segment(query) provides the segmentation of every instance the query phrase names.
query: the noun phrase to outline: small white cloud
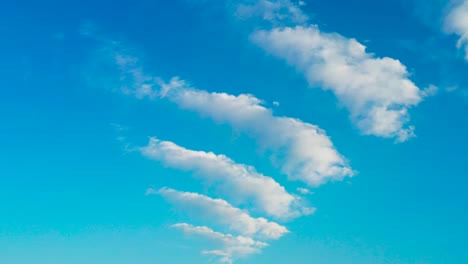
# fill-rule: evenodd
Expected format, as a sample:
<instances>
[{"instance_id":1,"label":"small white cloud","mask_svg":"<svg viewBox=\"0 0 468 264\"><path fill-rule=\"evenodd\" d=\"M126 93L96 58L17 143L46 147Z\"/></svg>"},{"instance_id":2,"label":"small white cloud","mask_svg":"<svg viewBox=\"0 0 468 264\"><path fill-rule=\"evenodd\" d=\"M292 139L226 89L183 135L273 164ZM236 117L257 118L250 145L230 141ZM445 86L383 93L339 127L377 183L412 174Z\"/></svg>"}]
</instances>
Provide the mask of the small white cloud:
<instances>
[{"instance_id":1,"label":"small white cloud","mask_svg":"<svg viewBox=\"0 0 468 264\"><path fill-rule=\"evenodd\" d=\"M149 97L150 98L154 98L160 94L155 90L155 87L158 87L158 79L152 77L145 74L142 68L138 63L138 58L133 56L128 55L120 52L115 53L113 58L121 73L119 82L121 83L120 90L125 94L132 94L139 98Z\"/></svg>"},{"instance_id":2,"label":"small white cloud","mask_svg":"<svg viewBox=\"0 0 468 264\"><path fill-rule=\"evenodd\" d=\"M421 95L423 98L428 97L430 97L436 95L438 93L439 89L437 86L433 85L429 85L429 86L421 91Z\"/></svg>"},{"instance_id":3,"label":"small white cloud","mask_svg":"<svg viewBox=\"0 0 468 264\"><path fill-rule=\"evenodd\" d=\"M262 30L255 32L252 36L253 41L275 56L282 58L302 72L312 86L319 86L323 89L332 91L343 105L349 110L351 119L364 134L395 138L399 141L404 141L413 135L414 128L406 125L409 119L408 108L417 105L422 99L422 92L413 82L408 79L408 73L405 66L399 61L388 57L377 58L372 54L366 52L366 47L354 39L348 39L338 34L321 32L317 25L306 27L298 26L294 27L276 28L269 31Z\"/></svg>"},{"instance_id":4,"label":"small white cloud","mask_svg":"<svg viewBox=\"0 0 468 264\"><path fill-rule=\"evenodd\" d=\"M184 212L202 219L213 222L218 225L225 227L244 236L255 237L266 239L277 239L289 232L285 227L270 221L262 217L256 218L251 217L247 212L233 206L224 200L220 199L214 199L204 195L188 192L182 192L167 188L163 188L156 192L151 189L146 193L151 194L155 193L162 196L171 203L181 208Z\"/></svg>"},{"instance_id":5,"label":"small white cloud","mask_svg":"<svg viewBox=\"0 0 468 264\"><path fill-rule=\"evenodd\" d=\"M248 204L253 203L256 209L276 218L285 219L301 216L306 208L301 205L299 200L285 190L285 188L278 183L272 178L259 173L253 167L236 163L231 159L224 155L217 155L212 152L196 151L187 149L168 141L162 141L155 138L151 138L147 146L140 148L141 153L147 157L161 162L166 166L194 172L196 177L211 185L221 189L224 195L241 204Z\"/></svg>"},{"instance_id":6,"label":"small white cloud","mask_svg":"<svg viewBox=\"0 0 468 264\"><path fill-rule=\"evenodd\" d=\"M445 18L445 29L447 33L455 34L459 36L459 39L457 43L457 48L464 50L465 54L465 58L468 62L468 0L464 0L462 1L458 1L458 4L454 5L450 11Z\"/></svg>"},{"instance_id":7,"label":"small white cloud","mask_svg":"<svg viewBox=\"0 0 468 264\"><path fill-rule=\"evenodd\" d=\"M303 195L309 195L314 193L309 190L310 189L303 188L297 188L297 191Z\"/></svg>"},{"instance_id":8,"label":"small white cloud","mask_svg":"<svg viewBox=\"0 0 468 264\"><path fill-rule=\"evenodd\" d=\"M263 242L257 241L249 237L239 236L234 236L230 234L225 234L213 231L213 230L205 226L195 226L185 223L174 224L173 227L182 230L184 233L192 235L198 235L214 242L221 247L221 249L209 250L205 250L201 252L202 254L218 256L221 263L232 263L234 259L245 257L249 255L259 253L264 248L268 246L268 244Z\"/></svg>"},{"instance_id":9,"label":"small white cloud","mask_svg":"<svg viewBox=\"0 0 468 264\"><path fill-rule=\"evenodd\" d=\"M297 5L289 0L245 0L238 4L235 15L241 18L259 17L264 20L276 23L282 22L303 23L307 21L308 17L300 10L299 6L306 4L302 1L299 1Z\"/></svg>"}]
</instances>

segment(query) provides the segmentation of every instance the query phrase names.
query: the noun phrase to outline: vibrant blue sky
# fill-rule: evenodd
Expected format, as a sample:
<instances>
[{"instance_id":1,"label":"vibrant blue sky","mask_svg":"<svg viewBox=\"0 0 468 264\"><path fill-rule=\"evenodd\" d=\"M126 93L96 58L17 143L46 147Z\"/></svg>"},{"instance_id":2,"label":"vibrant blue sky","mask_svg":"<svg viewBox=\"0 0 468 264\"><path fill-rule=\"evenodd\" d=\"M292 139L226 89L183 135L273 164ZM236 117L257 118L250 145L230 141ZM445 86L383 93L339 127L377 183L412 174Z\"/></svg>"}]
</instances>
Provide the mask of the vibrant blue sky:
<instances>
[{"instance_id":1,"label":"vibrant blue sky","mask_svg":"<svg viewBox=\"0 0 468 264\"><path fill-rule=\"evenodd\" d=\"M393 138L365 135L350 120L347 108L340 104L332 92L310 87L302 73L281 59L268 53L252 41L250 35L256 30L283 26L280 21L271 23L260 18L239 19L231 12L236 3L226 6L218 1L17 1L4 1L0 10L1 58L0 63L0 135L2 146L0 154L0 264L149 263L215 263L214 258L198 253L214 246L169 227L173 224L192 220L159 196L144 195L148 188L171 187L179 190L202 193L206 191L188 172L164 166L124 147L145 146L150 136L173 142L188 149L210 151L227 156L240 163L254 166L257 171L272 177L292 193L302 184L289 180L251 138L225 124L219 124L192 111L186 111L168 100L138 99L115 90L125 85L103 55L108 41L118 41L120 51L136 57L146 73L168 80L176 75L200 89L231 94L252 94L263 100L276 116L294 117L324 129L336 148L358 173L354 177L310 188L314 194L305 197L318 210L313 214L282 223L291 232L277 240L267 241L270 245L259 253L240 259L236 263L309 263L332 264L371 263L468 263L466 252L468 244L468 153L468 87L468 62L464 60L463 50L456 47L458 36L447 34L442 27L448 1L387 1L354 0L305 1L302 12L310 17L308 24L317 24L323 32L336 32L348 38L355 38L377 56L397 59L408 68L409 78L421 89L433 84L439 91L408 110L417 136L402 143L395 143ZM82 33L90 28L91 36Z\"/></svg>"}]
</instances>

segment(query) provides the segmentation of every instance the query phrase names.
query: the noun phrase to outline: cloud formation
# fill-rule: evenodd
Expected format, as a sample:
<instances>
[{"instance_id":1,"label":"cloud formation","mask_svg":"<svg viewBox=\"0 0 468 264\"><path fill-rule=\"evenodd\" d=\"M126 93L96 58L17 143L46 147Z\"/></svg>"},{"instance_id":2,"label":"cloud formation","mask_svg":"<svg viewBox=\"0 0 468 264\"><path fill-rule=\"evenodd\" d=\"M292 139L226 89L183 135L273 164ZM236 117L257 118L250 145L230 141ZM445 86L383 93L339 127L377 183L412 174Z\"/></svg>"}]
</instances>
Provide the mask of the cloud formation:
<instances>
[{"instance_id":1,"label":"cloud formation","mask_svg":"<svg viewBox=\"0 0 468 264\"><path fill-rule=\"evenodd\" d=\"M307 123L295 118L274 116L272 110L263 106L261 100L250 94L233 95L224 93L209 92L191 87L187 82L175 77L168 82L164 82L161 78L145 73L139 62L138 58L129 55L123 50L119 52L120 46L113 46L106 49L106 56L111 56L112 61L117 67L117 73L119 86L118 90L126 94L140 98L164 98L177 104L180 108L197 112L203 116L208 117L219 123L226 123L238 131L242 132L255 139L260 146L271 153L276 165L280 167L282 172L287 175L289 179L302 181L311 186L318 186L330 181L339 181L352 176L356 173L350 167L347 160L338 152L326 132L315 125Z\"/></svg>"},{"instance_id":2,"label":"cloud formation","mask_svg":"<svg viewBox=\"0 0 468 264\"><path fill-rule=\"evenodd\" d=\"M235 11L235 16L242 18L259 17L265 20L269 21L273 23L282 22L303 23L308 20L308 16L303 13L298 6L289 0L245 0L237 4ZM303 4L304 6L304 2L300 1L298 2Z\"/></svg>"},{"instance_id":3,"label":"cloud formation","mask_svg":"<svg viewBox=\"0 0 468 264\"><path fill-rule=\"evenodd\" d=\"M204 226L195 226L185 223L180 223L173 225L173 227L181 230L187 234L200 236L210 240L221 246L221 249L209 250L202 251L202 254L218 256L221 263L232 263L234 258L241 258L252 254L259 253L261 249L267 247L267 243L256 241L251 238L242 236L234 236L230 234L225 234L216 232L209 228Z\"/></svg>"},{"instance_id":4,"label":"cloud formation","mask_svg":"<svg viewBox=\"0 0 468 264\"><path fill-rule=\"evenodd\" d=\"M236 163L231 159L224 155L217 155L212 152L196 151L187 149L168 141L162 141L155 138L151 138L147 146L140 148L141 153L145 156L158 161L166 166L183 170L194 172L195 176L213 186L214 185L220 188L223 194L243 204L253 203L257 209L275 218L286 219L297 217L304 214L309 214L313 212L313 208L307 208L301 205L300 198L290 194L278 183L272 178L259 173L253 167Z\"/></svg>"},{"instance_id":5,"label":"cloud formation","mask_svg":"<svg viewBox=\"0 0 468 264\"><path fill-rule=\"evenodd\" d=\"M192 88L185 82L174 77L169 83L161 84L162 96L175 103L181 108L198 112L203 116L208 117L219 123L227 123L237 130L245 133L256 140L261 146L272 151L281 167L282 172L288 175L291 180L300 180L312 186L317 186L331 180L341 180L348 176L353 176L354 172L349 166L346 160L335 148L332 142L325 132L317 126L292 118L274 116L272 110L262 106L262 101L252 95L247 94L233 95L223 93L209 92Z\"/></svg>"},{"instance_id":6,"label":"cloud formation","mask_svg":"<svg viewBox=\"0 0 468 264\"><path fill-rule=\"evenodd\" d=\"M312 192L308 189L304 188L300 188L300 187L296 189L300 194L305 195L309 195L314 193Z\"/></svg>"},{"instance_id":7,"label":"cloud formation","mask_svg":"<svg viewBox=\"0 0 468 264\"><path fill-rule=\"evenodd\" d=\"M445 30L449 33L458 35L459 39L457 43L457 48L464 49L465 55L465 60L468 60L468 0L459 1L459 3L454 5L450 11L445 18Z\"/></svg>"},{"instance_id":8,"label":"cloud formation","mask_svg":"<svg viewBox=\"0 0 468 264\"><path fill-rule=\"evenodd\" d=\"M274 116L272 110L263 106L261 100L250 94L233 95L225 93L210 92L194 88L185 81L175 77L168 82L164 82L161 78L147 75L138 64L132 64L137 59L119 59L126 56L117 54L112 57L121 72L121 78L124 85L120 88L123 93L142 98L164 98L176 104L182 109L198 112L202 116L212 118L215 122L228 124L238 131L242 132L255 139L262 148L269 150L284 174L288 175L289 179L302 181L311 186L318 186L330 181L340 181L355 174L344 157L338 152L324 130L315 125L307 123L295 118Z\"/></svg>"},{"instance_id":9,"label":"cloud formation","mask_svg":"<svg viewBox=\"0 0 468 264\"><path fill-rule=\"evenodd\" d=\"M264 239L278 239L289 232L285 227L261 217L257 218L251 217L247 212L233 206L224 200L220 199L214 199L207 196L196 193L188 192L182 192L167 188L163 188L158 191L150 189L147 194L158 194L162 196L168 201L176 206L180 207L187 213L206 220L215 222L215 224L225 227L244 236L252 237L256 237Z\"/></svg>"},{"instance_id":10,"label":"cloud formation","mask_svg":"<svg viewBox=\"0 0 468 264\"><path fill-rule=\"evenodd\" d=\"M406 125L409 120L408 109L418 104L423 98L423 93L408 77L408 72L406 68L400 61L387 57L379 58L372 54L366 52L366 47L354 39L347 38L335 33L325 33L319 30L318 26L314 25L306 27L301 26L291 27L275 28L271 30L260 30L253 33L252 40L268 52L280 58L284 59L304 74L311 86L318 86L325 90L331 90L338 99L349 111L351 119L364 134L397 139L397 141L404 141L413 136L414 127Z\"/></svg>"}]
</instances>

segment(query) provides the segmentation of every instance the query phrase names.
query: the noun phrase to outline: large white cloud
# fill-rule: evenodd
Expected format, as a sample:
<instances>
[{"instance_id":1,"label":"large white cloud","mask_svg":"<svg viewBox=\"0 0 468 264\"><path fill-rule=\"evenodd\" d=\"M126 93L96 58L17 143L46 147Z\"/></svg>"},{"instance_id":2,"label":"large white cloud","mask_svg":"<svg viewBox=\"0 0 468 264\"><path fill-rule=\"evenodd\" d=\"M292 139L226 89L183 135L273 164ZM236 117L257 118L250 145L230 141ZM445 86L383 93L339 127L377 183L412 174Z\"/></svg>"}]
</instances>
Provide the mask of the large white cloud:
<instances>
[{"instance_id":1,"label":"large white cloud","mask_svg":"<svg viewBox=\"0 0 468 264\"><path fill-rule=\"evenodd\" d=\"M208 250L202 251L202 254L214 255L219 257L220 262L225 263L232 263L234 258L241 258L252 254L259 253L261 249L267 247L267 243L254 240L252 238L241 236L234 236L230 234L225 234L213 231L213 230L205 226L195 226L185 223L174 224L173 227L182 230L185 234L197 235L212 241L219 245L222 249Z\"/></svg>"},{"instance_id":2,"label":"large white cloud","mask_svg":"<svg viewBox=\"0 0 468 264\"><path fill-rule=\"evenodd\" d=\"M447 15L445 19L445 28L448 33L452 33L458 35L459 39L457 45L458 48L463 48L465 52L465 58L468 62L468 0L458 1L459 3L453 6L453 7Z\"/></svg>"},{"instance_id":3,"label":"large white cloud","mask_svg":"<svg viewBox=\"0 0 468 264\"><path fill-rule=\"evenodd\" d=\"M313 209L301 206L300 198L290 194L278 183L272 178L259 173L253 167L236 163L231 159L224 155L217 155L212 152L196 151L187 149L168 141L162 141L155 138L151 138L147 146L140 148L142 154L152 159L158 160L166 166L194 172L197 177L212 185L215 185L221 189L223 194L231 198L231 201L239 201L242 205L253 203L257 209L277 218L286 219L313 212Z\"/></svg>"},{"instance_id":4,"label":"large white cloud","mask_svg":"<svg viewBox=\"0 0 468 264\"><path fill-rule=\"evenodd\" d=\"M408 108L417 105L422 99L424 94L408 77L408 72L405 66L399 61L388 57L378 58L372 54L366 52L366 47L354 39L346 38L338 34L321 32L316 25L305 27L301 26L291 27L275 28L271 30L258 30L252 36L252 40L270 53L285 60L303 73L312 86L319 86L323 89L332 91L343 105L349 110L351 118L364 134L386 137L394 137L399 141L404 141L413 135L413 127L405 125L409 121Z\"/></svg>"},{"instance_id":5,"label":"large white cloud","mask_svg":"<svg viewBox=\"0 0 468 264\"><path fill-rule=\"evenodd\" d=\"M294 118L274 116L271 110L262 106L262 101L251 95L246 94L234 95L223 93L209 92L192 88L187 83L174 77L169 83L161 84L162 95L177 104L180 108L195 111L220 123L226 123L256 139L261 146L272 151L280 164L283 172L289 175L290 179L303 181L310 185L316 186L331 180L341 180L347 176L352 176L354 173L343 156L338 153L329 137L319 127Z\"/></svg>"},{"instance_id":6,"label":"large white cloud","mask_svg":"<svg viewBox=\"0 0 468 264\"><path fill-rule=\"evenodd\" d=\"M162 196L171 203L183 209L187 213L201 219L211 221L230 230L249 237L257 237L265 239L277 239L289 232L285 227L261 217L257 218L251 217L247 212L233 206L224 200L220 199L214 199L207 196L196 193L188 192L182 192L167 188L163 188L157 191L151 189L147 192L150 194L158 194Z\"/></svg>"},{"instance_id":7,"label":"large white cloud","mask_svg":"<svg viewBox=\"0 0 468 264\"><path fill-rule=\"evenodd\" d=\"M234 16L241 17L259 17L268 22L266 27L274 27L270 31L261 30L254 33L252 39L258 44L272 54L285 59L299 70L303 72L312 86L319 86L326 90L333 91L341 103L349 110L351 119L363 134L395 139L399 142L405 141L414 135L414 126L408 125L409 119L408 109L418 104L428 93L419 89L408 77L408 72L405 66L398 60L386 57L378 58L373 54L365 52L365 47L354 39L346 38L338 34L321 32L316 25L306 26L309 17L301 10L301 6L305 5L305 1L277 0L244 0L234 2L235 9ZM465 3L454 12L455 22L450 24L449 29L462 36L459 42L459 46L464 45L468 55L466 14L468 1L464 0Z\"/></svg>"}]
</instances>

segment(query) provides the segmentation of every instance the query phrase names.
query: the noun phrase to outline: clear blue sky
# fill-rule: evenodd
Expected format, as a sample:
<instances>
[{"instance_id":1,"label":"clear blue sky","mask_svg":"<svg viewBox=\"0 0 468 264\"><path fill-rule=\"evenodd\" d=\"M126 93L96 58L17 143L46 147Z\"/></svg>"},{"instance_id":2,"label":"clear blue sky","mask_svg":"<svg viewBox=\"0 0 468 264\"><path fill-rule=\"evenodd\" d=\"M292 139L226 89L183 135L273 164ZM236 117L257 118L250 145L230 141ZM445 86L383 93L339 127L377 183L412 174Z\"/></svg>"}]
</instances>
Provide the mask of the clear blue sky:
<instances>
[{"instance_id":1,"label":"clear blue sky","mask_svg":"<svg viewBox=\"0 0 468 264\"><path fill-rule=\"evenodd\" d=\"M219 263L281 263L354 264L406 263L457 264L468 263L468 176L468 63L464 52L468 26L457 20L468 12L463 1L328 0L158 1L44 1L20 0L2 2L0 9L0 90L0 264L94 264ZM289 230L280 237L261 237L260 231L244 232L248 227L233 228L238 212L217 214L217 209L178 197L188 192L199 197L221 199L248 214L248 222L264 218ZM231 243L173 225L182 223L209 228L213 233L243 237L270 244L251 254L234 250ZM239 175L200 159L186 160L184 154L169 149L173 142L183 151L197 150L199 155L224 154L230 165L246 168L245 182ZM277 192L258 205L254 197L263 197L262 188L249 187L253 176L282 186L285 195L299 202L290 208L279 206ZM155 147L147 144L152 136L168 144ZM310 125L322 133L298 136ZM221 94L238 96L228 102L220 101ZM174 198L159 188L176 189ZM351 48L358 42L367 47L366 51ZM283 217L287 210L298 214L293 217ZM394 65L407 66L403 72L394 69ZM200 254L207 250L220 250L211 254ZM276 204L278 212L267 211ZM313 206L315 213L303 213ZM302 124L298 129L291 118ZM174 75L180 79L169 84Z\"/></svg>"}]
</instances>

